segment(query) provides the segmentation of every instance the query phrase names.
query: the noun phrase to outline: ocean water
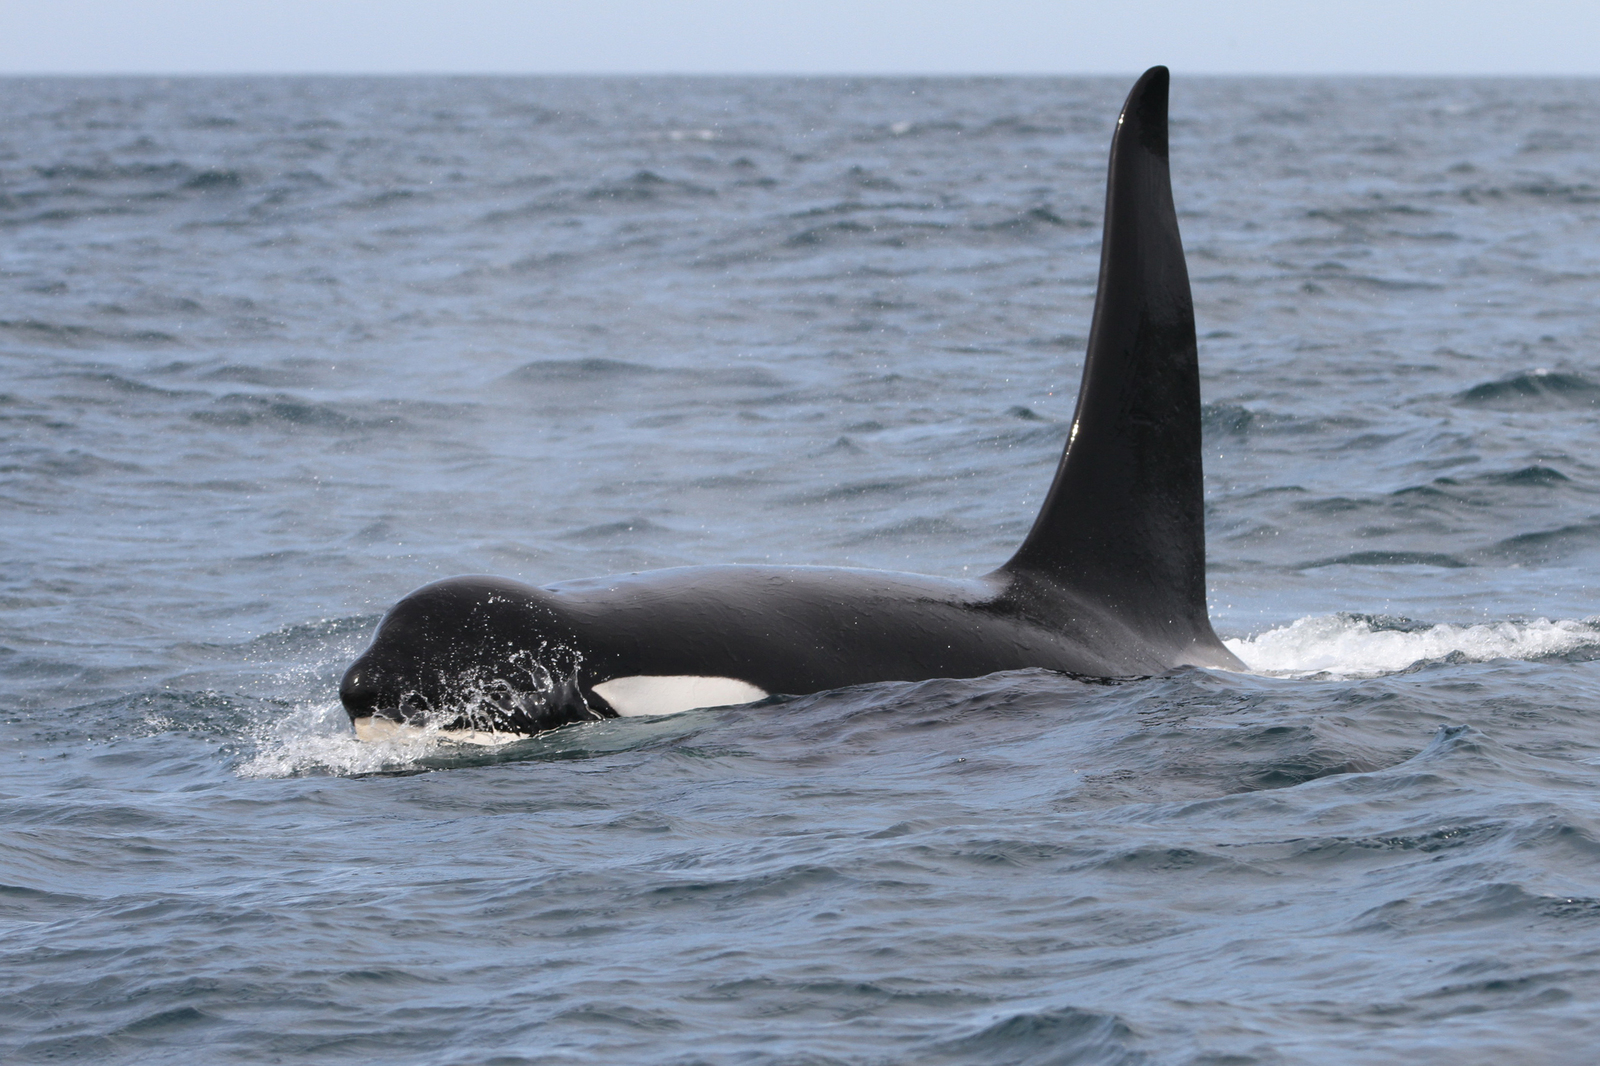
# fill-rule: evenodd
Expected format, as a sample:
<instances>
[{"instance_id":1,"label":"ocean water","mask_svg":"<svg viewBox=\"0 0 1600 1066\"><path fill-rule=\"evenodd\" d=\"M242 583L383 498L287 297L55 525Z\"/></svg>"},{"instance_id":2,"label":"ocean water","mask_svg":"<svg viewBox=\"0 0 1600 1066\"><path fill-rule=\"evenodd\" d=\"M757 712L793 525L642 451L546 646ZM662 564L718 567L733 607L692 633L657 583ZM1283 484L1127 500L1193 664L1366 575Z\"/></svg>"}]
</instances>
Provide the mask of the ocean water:
<instances>
[{"instance_id":1,"label":"ocean water","mask_svg":"<svg viewBox=\"0 0 1600 1066\"><path fill-rule=\"evenodd\" d=\"M0 94L0 1061L119 1063L1205 1064L1593 1062L1600 1025L1600 82L1579 80L1194 79L1175 72L1172 165L1202 337L1212 618L1252 673L1191 672L1093 685L1040 671L853 688L739 707L581 725L495 748L352 740L335 685L389 603L435 577L485 571L537 583L647 567L727 561L853 565L961 575L1003 562L1031 523L1066 436L1095 285L1106 146L1128 79L8 79Z\"/></svg>"}]
</instances>

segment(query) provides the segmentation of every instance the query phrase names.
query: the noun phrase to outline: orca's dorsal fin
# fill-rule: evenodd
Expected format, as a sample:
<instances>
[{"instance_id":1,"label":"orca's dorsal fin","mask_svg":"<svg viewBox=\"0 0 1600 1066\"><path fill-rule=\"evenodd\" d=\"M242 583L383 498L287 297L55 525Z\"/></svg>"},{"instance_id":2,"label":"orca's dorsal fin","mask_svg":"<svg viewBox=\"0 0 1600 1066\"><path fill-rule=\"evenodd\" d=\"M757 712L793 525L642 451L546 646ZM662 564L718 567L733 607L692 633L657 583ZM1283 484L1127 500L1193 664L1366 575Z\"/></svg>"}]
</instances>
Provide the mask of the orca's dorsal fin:
<instances>
[{"instance_id":1,"label":"orca's dorsal fin","mask_svg":"<svg viewBox=\"0 0 1600 1066\"><path fill-rule=\"evenodd\" d=\"M1112 140L1099 282L1081 385L1069 437L1054 481L1030 534L1003 571L1037 573L1106 608L1143 637L1173 648L1221 648L1210 626L1206 604L1200 401L1193 305L1171 190L1168 159L1168 70L1158 65L1143 74L1128 96Z\"/></svg>"}]
</instances>

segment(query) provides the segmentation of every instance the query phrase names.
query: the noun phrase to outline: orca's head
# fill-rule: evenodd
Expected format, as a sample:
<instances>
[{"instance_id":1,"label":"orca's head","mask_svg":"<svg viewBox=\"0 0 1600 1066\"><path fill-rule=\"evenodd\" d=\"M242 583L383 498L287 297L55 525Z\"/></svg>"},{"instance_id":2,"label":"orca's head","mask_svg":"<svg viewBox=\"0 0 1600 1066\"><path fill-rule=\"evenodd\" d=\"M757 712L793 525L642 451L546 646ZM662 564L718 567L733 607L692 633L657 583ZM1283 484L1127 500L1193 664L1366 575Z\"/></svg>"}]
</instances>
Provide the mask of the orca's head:
<instances>
[{"instance_id":1,"label":"orca's head","mask_svg":"<svg viewBox=\"0 0 1600 1066\"><path fill-rule=\"evenodd\" d=\"M348 668L340 685L340 699L359 738L377 739L409 726L452 732L532 734L574 722L606 717L583 694L579 678L582 656L562 630L557 616L536 589L496 578L456 578L429 585L405 597L383 617L369 649Z\"/></svg>"}]
</instances>

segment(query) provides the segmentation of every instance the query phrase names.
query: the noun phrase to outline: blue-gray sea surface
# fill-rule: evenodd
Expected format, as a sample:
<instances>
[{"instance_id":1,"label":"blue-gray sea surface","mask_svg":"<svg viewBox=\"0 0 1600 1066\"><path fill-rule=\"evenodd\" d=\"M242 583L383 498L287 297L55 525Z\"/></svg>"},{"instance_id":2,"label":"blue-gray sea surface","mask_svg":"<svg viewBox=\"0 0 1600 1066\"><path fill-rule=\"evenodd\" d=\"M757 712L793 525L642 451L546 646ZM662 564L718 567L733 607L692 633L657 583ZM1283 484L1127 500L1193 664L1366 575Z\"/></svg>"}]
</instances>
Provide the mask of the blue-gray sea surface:
<instances>
[{"instance_id":1,"label":"blue-gray sea surface","mask_svg":"<svg viewBox=\"0 0 1600 1066\"><path fill-rule=\"evenodd\" d=\"M1195 79L1173 84L1173 169L1202 339L1212 617L1254 674L1196 671L1099 686L1040 671L847 689L741 707L581 725L500 747L355 742L336 700L336 680L395 598L442 575L485 571L539 583L630 569L725 561L851 565L962 575L1000 564L1027 530L1066 437L1096 279L1106 147L1128 79L10 79L0 90L0 1060L23 1063L1261 1064L1591 1062L1600 1043L1600 99L1600 81Z\"/></svg>"}]
</instances>

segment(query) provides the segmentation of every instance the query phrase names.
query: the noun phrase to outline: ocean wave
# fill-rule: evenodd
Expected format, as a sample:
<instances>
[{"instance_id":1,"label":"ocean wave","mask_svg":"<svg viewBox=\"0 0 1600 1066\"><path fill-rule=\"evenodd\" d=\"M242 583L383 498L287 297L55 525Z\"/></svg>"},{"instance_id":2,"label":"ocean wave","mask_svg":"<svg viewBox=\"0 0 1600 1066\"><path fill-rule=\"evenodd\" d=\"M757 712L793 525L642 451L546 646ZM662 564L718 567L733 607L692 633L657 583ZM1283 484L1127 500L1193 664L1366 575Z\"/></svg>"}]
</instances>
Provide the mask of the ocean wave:
<instances>
[{"instance_id":1,"label":"ocean wave","mask_svg":"<svg viewBox=\"0 0 1600 1066\"><path fill-rule=\"evenodd\" d=\"M24 340L50 342L64 346L81 347L93 347L104 344L149 345L164 345L181 343L175 334L157 330L104 330L77 324L50 322L35 318L0 320L0 330Z\"/></svg>"},{"instance_id":2,"label":"ocean wave","mask_svg":"<svg viewBox=\"0 0 1600 1066\"><path fill-rule=\"evenodd\" d=\"M579 359L547 359L528 362L503 375L500 380L508 385L546 388L565 386L585 389L645 378L666 378L699 388L718 387L769 389L783 387L787 382L761 366L665 368L606 357L587 357Z\"/></svg>"},{"instance_id":3,"label":"ocean wave","mask_svg":"<svg viewBox=\"0 0 1600 1066\"><path fill-rule=\"evenodd\" d=\"M215 426L236 428L262 426L295 429L317 429L344 431L399 427L403 424L398 417L381 415L364 417L350 415L331 404L314 402L289 394L265 396L235 393L214 399L209 409L192 412L190 416L193 420Z\"/></svg>"},{"instance_id":4,"label":"ocean wave","mask_svg":"<svg viewBox=\"0 0 1600 1066\"><path fill-rule=\"evenodd\" d=\"M911 222L889 219L869 224L847 219L808 228L787 237L783 243L786 248L805 248L849 242L854 243L868 243L898 247L911 238L921 239L932 233L950 229L947 224L936 222Z\"/></svg>"},{"instance_id":5,"label":"ocean wave","mask_svg":"<svg viewBox=\"0 0 1600 1066\"><path fill-rule=\"evenodd\" d=\"M924 1061L1042 1066L1070 1063L1086 1066L1126 1066L1149 1061L1146 1055L1130 1046L1136 1041L1132 1029L1117 1015L1066 1007L1057 1009L1018 1013L994 1022L973 1035L943 1042L927 1052Z\"/></svg>"},{"instance_id":6,"label":"ocean wave","mask_svg":"<svg viewBox=\"0 0 1600 1066\"><path fill-rule=\"evenodd\" d=\"M1506 561L1527 565L1541 565L1565 559L1592 547L1600 538L1600 522L1593 519L1552 529L1535 531L1511 536L1498 541L1482 553L1488 561Z\"/></svg>"},{"instance_id":7,"label":"ocean wave","mask_svg":"<svg viewBox=\"0 0 1600 1066\"><path fill-rule=\"evenodd\" d=\"M1338 565L1361 566L1394 566L1417 565L1451 569L1465 568L1472 565L1448 554L1442 553L1391 550L1367 550L1301 563L1296 569L1311 569Z\"/></svg>"},{"instance_id":8,"label":"ocean wave","mask_svg":"<svg viewBox=\"0 0 1600 1066\"><path fill-rule=\"evenodd\" d=\"M717 191L713 188L689 181L667 178L647 169L642 169L625 179L599 184L585 191L582 198L587 201L617 204L643 204L687 197L704 198L717 196Z\"/></svg>"},{"instance_id":9,"label":"ocean wave","mask_svg":"<svg viewBox=\"0 0 1600 1066\"><path fill-rule=\"evenodd\" d=\"M1457 396L1458 401L1478 406L1520 410L1538 410L1593 406L1600 397L1600 385L1581 374L1555 371L1540 368L1471 387Z\"/></svg>"}]
</instances>

